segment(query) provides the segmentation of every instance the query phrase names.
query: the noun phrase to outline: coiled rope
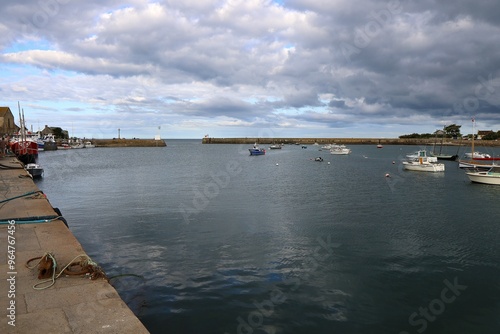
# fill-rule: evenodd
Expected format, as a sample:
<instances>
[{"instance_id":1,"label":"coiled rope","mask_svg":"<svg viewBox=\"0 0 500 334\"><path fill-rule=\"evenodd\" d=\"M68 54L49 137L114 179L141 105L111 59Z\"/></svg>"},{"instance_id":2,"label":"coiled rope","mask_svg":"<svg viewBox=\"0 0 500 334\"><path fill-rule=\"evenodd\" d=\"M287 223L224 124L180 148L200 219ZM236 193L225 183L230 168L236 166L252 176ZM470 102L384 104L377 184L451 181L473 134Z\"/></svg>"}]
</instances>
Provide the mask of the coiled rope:
<instances>
[{"instance_id":1,"label":"coiled rope","mask_svg":"<svg viewBox=\"0 0 500 334\"><path fill-rule=\"evenodd\" d=\"M63 274L70 275L89 275L90 279L94 280L98 278L103 278L107 279L106 275L102 269L89 257L85 254L78 255L74 258L56 274L56 270L57 264L55 257L52 253L46 253L42 256L33 258L27 261L26 266L30 270L36 267L41 263L42 259L46 257L50 258L53 262L52 274L50 279L39 282L37 284L33 285L33 289L37 290L41 290L46 289L54 285L56 280ZM70 266L80 265L83 270L79 272L73 272L69 270ZM36 265L32 266L29 265L30 262L37 259L40 259ZM75 261L80 258L83 258L78 262Z\"/></svg>"}]
</instances>

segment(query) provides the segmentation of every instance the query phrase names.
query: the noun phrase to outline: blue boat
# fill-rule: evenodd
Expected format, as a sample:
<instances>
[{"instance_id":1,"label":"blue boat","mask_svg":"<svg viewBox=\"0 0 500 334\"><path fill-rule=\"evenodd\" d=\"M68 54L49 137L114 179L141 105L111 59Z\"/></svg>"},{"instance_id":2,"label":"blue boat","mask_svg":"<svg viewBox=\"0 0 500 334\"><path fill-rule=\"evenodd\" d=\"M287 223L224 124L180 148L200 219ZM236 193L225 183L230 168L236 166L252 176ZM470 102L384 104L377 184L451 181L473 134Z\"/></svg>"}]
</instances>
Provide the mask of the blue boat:
<instances>
[{"instance_id":1,"label":"blue boat","mask_svg":"<svg viewBox=\"0 0 500 334\"><path fill-rule=\"evenodd\" d=\"M266 152L265 149L261 148L260 149L256 143L254 146L254 147L249 149L250 155L265 155Z\"/></svg>"}]
</instances>

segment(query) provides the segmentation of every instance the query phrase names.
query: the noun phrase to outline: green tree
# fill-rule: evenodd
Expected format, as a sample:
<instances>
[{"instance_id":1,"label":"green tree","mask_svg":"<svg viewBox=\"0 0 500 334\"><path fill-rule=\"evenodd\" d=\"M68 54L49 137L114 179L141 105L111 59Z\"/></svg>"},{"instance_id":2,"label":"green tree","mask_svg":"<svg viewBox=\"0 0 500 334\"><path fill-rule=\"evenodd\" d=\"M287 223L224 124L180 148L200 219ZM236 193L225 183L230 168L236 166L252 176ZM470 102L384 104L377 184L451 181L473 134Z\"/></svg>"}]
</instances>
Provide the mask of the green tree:
<instances>
[{"instance_id":1,"label":"green tree","mask_svg":"<svg viewBox=\"0 0 500 334\"><path fill-rule=\"evenodd\" d=\"M461 125L451 124L452 125L444 126L443 130L444 130L447 137L461 137L461 135L460 131Z\"/></svg>"},{"instance_id":2,"label":"green tree","mask_svg":"<svg viewBox=\"0 0 500 334\"><path fill-rule=\"evenodd\" d=\"M55 138L65 139L65 136L62 129L59 127L54 127L53 129L52 127L53 134Z\"/></svg>"},{"instance_id":3,"label":"green tree","mask_svg":"<svg viewBox=\"0 0 500 334\"><path fill-rule=\"evenodd\" d=\"M484 140L498 140L496 139L500 138L500 131L496 131L498 132L493 132L489 133L481 138Z\"/></svg>"}]
</instances>

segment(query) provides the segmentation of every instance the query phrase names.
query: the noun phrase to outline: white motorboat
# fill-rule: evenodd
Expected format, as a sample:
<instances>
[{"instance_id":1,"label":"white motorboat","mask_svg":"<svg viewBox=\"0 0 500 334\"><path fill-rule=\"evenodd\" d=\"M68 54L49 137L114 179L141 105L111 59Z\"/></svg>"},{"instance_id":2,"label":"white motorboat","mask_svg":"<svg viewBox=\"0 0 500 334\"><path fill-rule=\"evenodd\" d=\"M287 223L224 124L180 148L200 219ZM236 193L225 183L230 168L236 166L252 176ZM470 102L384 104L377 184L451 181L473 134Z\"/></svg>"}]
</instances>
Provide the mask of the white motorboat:
<instances>
[{"instance_id":1,"label":"white motorboat","mask_svg":"<svg viewBox=\"0 0 500 334\"><path fill-rule=\"evenodd\" d=\"M73 149L80 149L85 148L85 147L84 143L80 142L77 142L71 145L72 150Z\"/></svg>"},{"instance_id":2,"label":"white motorboat","mask_svg":"<svg viewBox=\"0 0 500 334\"><path fill-rule=\"evenodd\" d=\"M84 143L84 147L87 148L93 148L96 146L89 141L87 141Z\"/></svg>"},{"instance_id":3,"label":"white motorboat","mask_svg":"<svg viewBox=\"0 0 500 334\"><path fill-rule=\"evenodd\" d=\"M429 161L429 157L419 157L407 161L403 161L403 163L404 169L412 171L431 172L444 172L445 170L445 165L442 163L438 163Z\"/></svg>"},{"instance_id":4,"label":"white motorboat","mask_svg":"<svg viewBox=\"0 0 500 334\"><path fill-rule=\"evenodd\" d=\"M470 159L482 159L491 158L491 156L489 154L483 153L476 151L472 154L472 152L467 152L463 155L467 158Z\"/></svg>"},{"instance_id":5,"label":"white motorboat","mask_svg":"<svg viewBox=\"0 0 500 334\"><path fill-rule=\"evenodd\" d=\"M65 143L61 143L63 144L57 145L57 149L60 150L67 150L72 148L69 144Z\"/></svg>"},{"instance_id":6,"label":"white motorboat","mask_svg":"<svg viewBox=\"0 0 500 334\"><path fill-rule=\"evenodd\" d=\"M39 178L43 176L43 172L44 172L43 168L39 165L35 163L29 163L25 165L26 172L27 171L32 177L33 178Z\"/></svg>"},{"instance_id":7,"label":"white motorboat","mask_svg":"<svg viewBox=\"0 0 500 334\"><path fill-rule=\"evenodd\" d=\"M500 166L494 166L489 169L490 170L484 171L478 171L480 170L466 172L466 174L472 182L493 185L500 185Z\"/></svg>"},{"instance_id":8,"label":"white motorboat","mask_svg":"<svg viewBox=\"0 0 500 334\"><path fill-rule=\"evenodd\" d=\"M336 155L347 155L351 153L351 150L344 145L339 145L333 144L335 145L331 145L330 152L331 154Z\"/></svg>"}]
</instances>

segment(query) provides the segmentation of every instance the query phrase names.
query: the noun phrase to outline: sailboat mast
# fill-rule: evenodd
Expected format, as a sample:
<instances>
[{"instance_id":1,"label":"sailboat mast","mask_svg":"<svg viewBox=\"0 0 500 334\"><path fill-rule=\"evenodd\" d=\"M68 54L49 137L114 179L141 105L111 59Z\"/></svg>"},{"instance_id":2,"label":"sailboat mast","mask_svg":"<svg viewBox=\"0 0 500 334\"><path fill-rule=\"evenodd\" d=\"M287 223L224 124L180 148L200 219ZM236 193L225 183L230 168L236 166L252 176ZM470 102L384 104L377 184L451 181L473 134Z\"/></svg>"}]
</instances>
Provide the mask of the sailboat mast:
<instances>
[{"instance_id":1,"label":"sailboat mast","mask_svg":"<svg viewBox=\"0 0 500 334\"><path fill-rule=\"evenodd\" d=\"M473 117L472 119L472 141L471 145L472 151L472 155L471 157L473 161L474 159L474 141L475 133L474 135L475 129L475 121Z\"/></svg>"},{"instance_id":2,"label":"sailboat mast","mask_svg":"<svg viewBox=\"0 0 500 334\"><path fill-rule=\"evenodd\" d=\"M18 103L18 111L19 115L20 129L19 138L22 142L23 140L23 122L21 114L21 110L19 100Z\"/></svg>"}]
</instances>

